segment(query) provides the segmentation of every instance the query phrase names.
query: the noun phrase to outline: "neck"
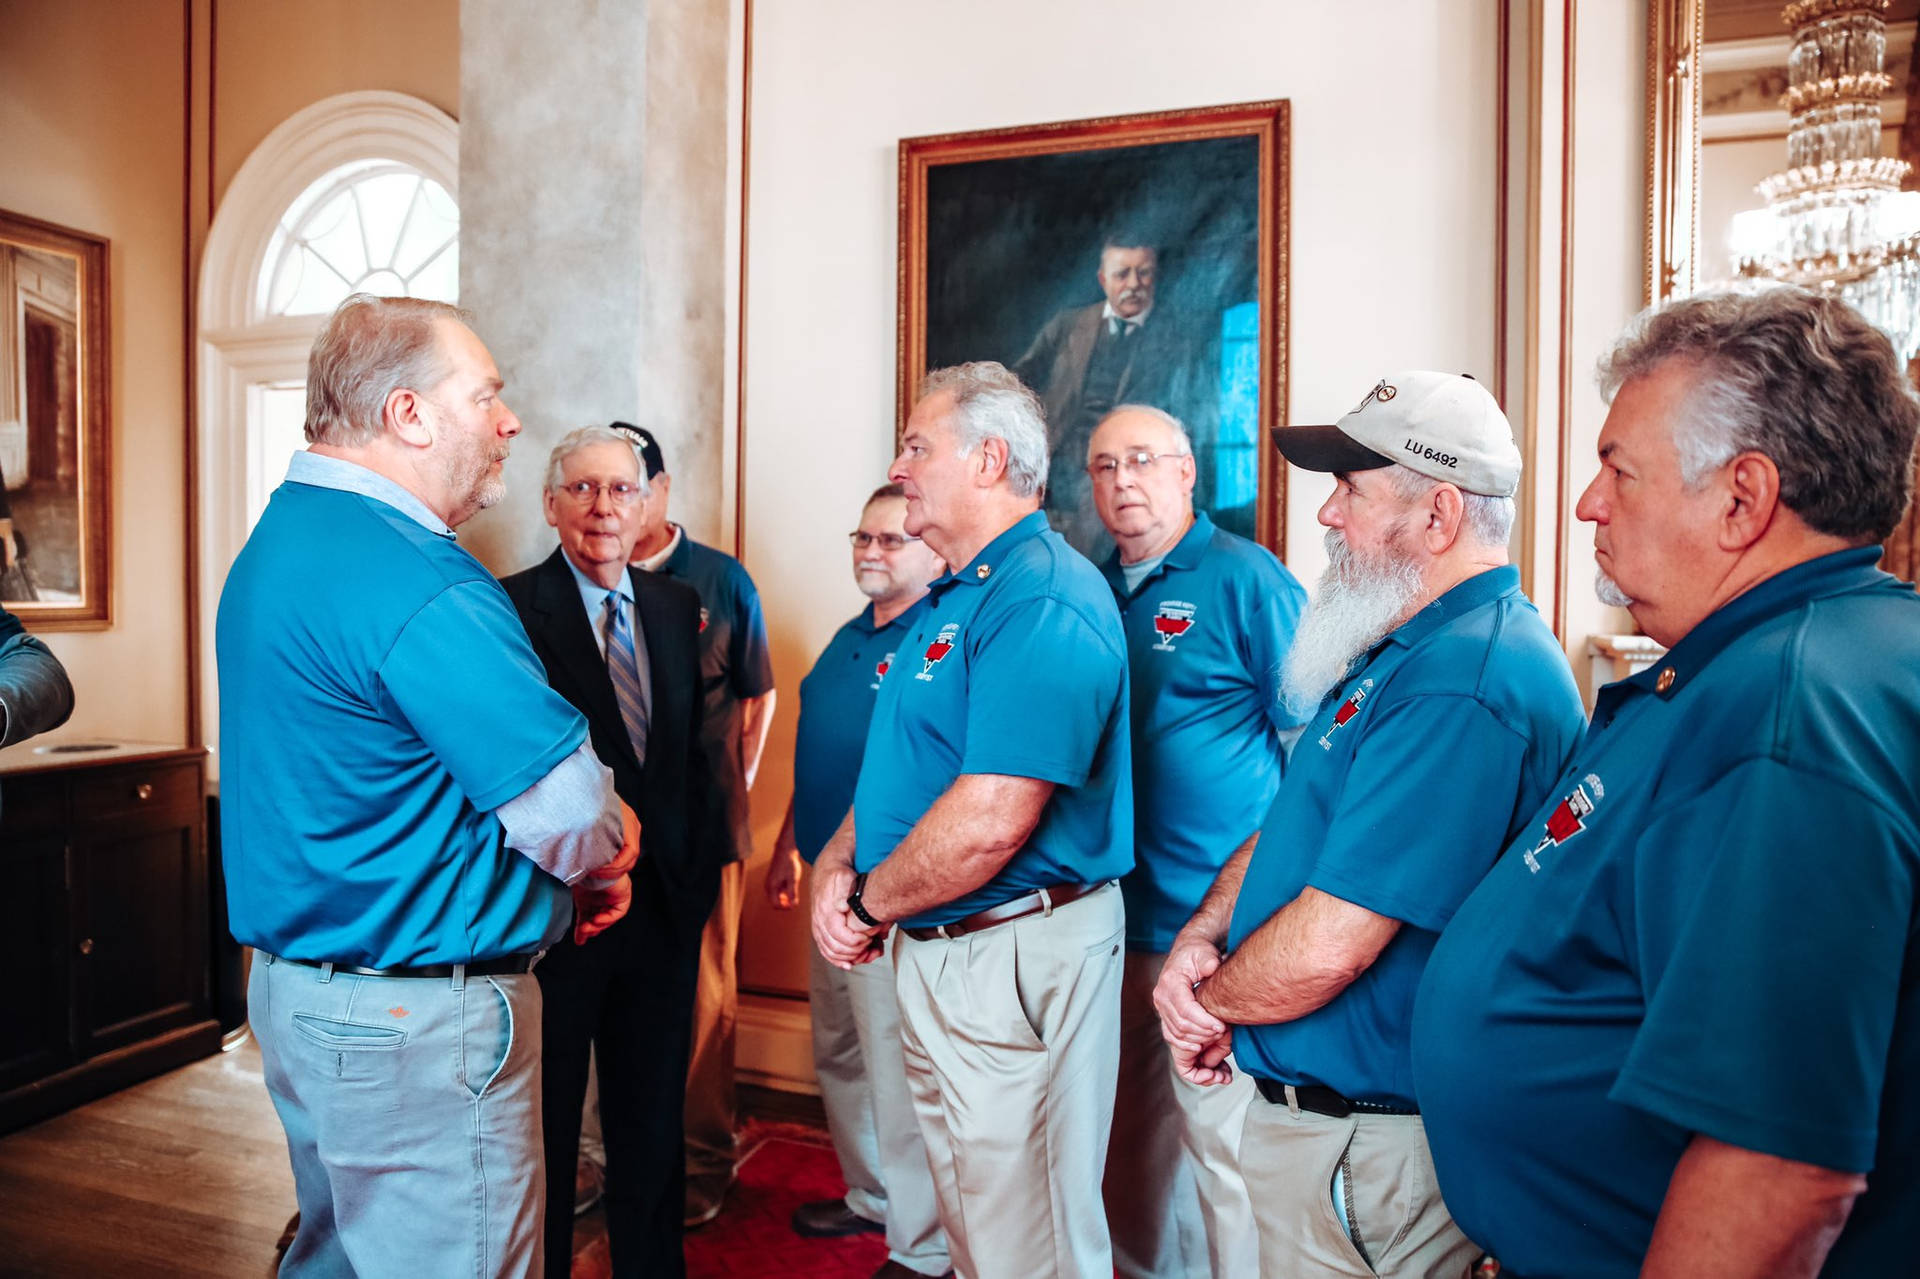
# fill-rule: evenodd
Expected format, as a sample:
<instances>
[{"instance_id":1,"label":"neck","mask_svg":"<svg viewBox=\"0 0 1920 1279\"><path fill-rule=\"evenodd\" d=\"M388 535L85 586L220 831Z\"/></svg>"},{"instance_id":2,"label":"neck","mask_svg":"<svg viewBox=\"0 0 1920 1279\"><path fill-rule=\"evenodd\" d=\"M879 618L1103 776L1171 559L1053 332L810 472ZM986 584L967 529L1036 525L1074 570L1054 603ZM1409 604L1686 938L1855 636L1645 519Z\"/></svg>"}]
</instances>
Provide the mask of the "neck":
<instances>
[{"instance_id":1,"label":"neck","mask_svg":"<svg viewBox=\"0 0 1920 1279\"><path fill-rule=\"evenodd\" d=\"M988 544L1039 508L1039 499L1016 497L1001 490L980 508L977 517L959 529L927 530L923 540L956 572L971 562Z\"/></svg>"},{"instance_id":2,"label":"neck","mask_svg":"<svg viewBox=\"0 0 1920 1279\"><path fill-rule=\"evenodd\" d=\"M885 598L877 598L872 601L874 625L878 628L885 627L909 609L928 593L923 584L918 589L903 592L897 596Z\"/></svg>"},{"instance_id":3,"label":"neck","mask_svg":"<svg viewBox=\"0 0 1920 1279\"><path fill-rule=\"evenodd\" d=\"M1130 565L1165 554L1173 549L1194 525L1197 519L1190 509L1183 520L1170 531L1151 531L1127 537L1115 535L1122 565Z\"/></svg>"},{"instance_id":4,"label":"neck","mask_svg":"<svg viewBox=\"0 0 1920 1279\"><path fill-rule=\"evenodd\" d=\"M610 590L616 587L627 570L626 562L592 563L582 562L569 553L564 552L569 562L582 574L600 586Z\"/></svg>"},{"instance_id":5,"label":"neck","mask_svg":"<svg viewBox=\"0 0 1920 1279\"><path fill-rule=\"evenodd\" d=\"M400 486L418 499L451 528L456 527L473 513L454 510L450 504L420 472L415 457L398 453L386 445L384 435L365 445L353 446L319 443L309 445L309 451L317 455L340 459L368 469Z\"/></svg>"},{"instance_id":6,"label":"neck","mask_svg":"<svg viewBox=\"0 0 1920 1279\"><path fill-rule=\"evenodd\" d=\"M1708 591L1701 592L1700 602L1687 610L1649 610L1637 603L1631 611L1645 634L1669 648L1679 643L1693 628L1740 596L1773 577L1810 560L1866 544L1815 532L1801 525L1786 536L1764 538L1728 564ZM1641 612L1649 613L1643 621Z\"/></svg>"},{"instance_id":7,"label":"neck","mask_svg":"<svg viewBox=\"0 0 1920 1279\"><path fill-rule=\"evenodd\" d=\"M636 544L630 556L630 562L648 559L656 555L670 544L679 526L667 521L655 532L642 541Z\"/></svg>"}]
</instances>

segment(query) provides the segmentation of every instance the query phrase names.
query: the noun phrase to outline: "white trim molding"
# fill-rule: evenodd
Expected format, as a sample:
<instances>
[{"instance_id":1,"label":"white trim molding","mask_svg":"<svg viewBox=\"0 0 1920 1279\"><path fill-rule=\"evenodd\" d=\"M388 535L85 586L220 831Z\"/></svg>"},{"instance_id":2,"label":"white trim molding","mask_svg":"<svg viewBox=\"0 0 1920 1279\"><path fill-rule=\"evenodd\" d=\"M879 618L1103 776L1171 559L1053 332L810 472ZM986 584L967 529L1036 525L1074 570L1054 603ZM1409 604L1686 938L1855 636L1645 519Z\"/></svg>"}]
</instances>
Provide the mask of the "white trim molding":
<instances>
[{"instance_id":1,"label":"white trim molding","mask_svg":"<svg viewBox=\"0 0 1920 1279\"><path fill-rule=\"evenodd\" d=\"M736 1080L789 1092L818 1095L819 1090L812 1052L810 1005L802 1000L742 994L739 999L737 1019Z\"/></svg>"}]
</instances>

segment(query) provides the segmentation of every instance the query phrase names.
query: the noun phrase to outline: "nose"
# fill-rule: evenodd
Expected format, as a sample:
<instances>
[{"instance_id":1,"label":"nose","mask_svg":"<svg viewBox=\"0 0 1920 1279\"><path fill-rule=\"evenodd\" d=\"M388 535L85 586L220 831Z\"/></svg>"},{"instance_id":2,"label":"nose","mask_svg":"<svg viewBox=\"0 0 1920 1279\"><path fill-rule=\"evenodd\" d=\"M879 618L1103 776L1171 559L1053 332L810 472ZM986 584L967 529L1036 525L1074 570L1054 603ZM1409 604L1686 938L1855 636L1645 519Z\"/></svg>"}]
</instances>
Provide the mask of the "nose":
<instances>
[{"instance_id":1,"label":"nose","mask_svg":"<svg viewBox=\"0 0 1920 1279\"><path fill-rule=\"evenodd\" d=\"M1317 512L1317 519L1320 524L1331 529L1344 527L1344 518L1339 501L1339 493L1338 488L1326 499Z\"/></svg>"},{"instance_id":2,"label":"nose","mask_svg":"<svg viewBox=\"0 0 1920 1279\"><path fill-rule=\"evenodd\" d=\"M1576 518L1584 522L1603 524L1608 522L1606 505L1601 495L1601 489L1604 472L1596 474L1580 495L1575 508Z\"/></svg>"},{"instance_id":3,"label":"nose","mask_svg":"<svg viewBox=\"0 0 1920 1279\"><path fill-rule=\"evenodd\" d=\"M617 511L610 486L602 484L596 486L591 509L596 516L611 516Z\"/></svg>"},{"instance_id":4,"label":"nose","mask_svg":"<svg viewBox=\"0 0 1920 1279\"><path fill-rule=\"evenodd\" d=\"M510 439L521 433L522 425L520 420L510 407L501 401L502 418L498 430L499 434L504 438Z\"/></svg>"},{"instance_id":5,"label":"nose","mask_svg":"<svg viewBox=\"0 0 1920 1279\"><path fill-rule=\"evenodd\" d=\"M905 465L905 453L903 452L894 459L886 475L889 482L896 483L904 482L908 477Z\"/></svg>"}]
</instances>

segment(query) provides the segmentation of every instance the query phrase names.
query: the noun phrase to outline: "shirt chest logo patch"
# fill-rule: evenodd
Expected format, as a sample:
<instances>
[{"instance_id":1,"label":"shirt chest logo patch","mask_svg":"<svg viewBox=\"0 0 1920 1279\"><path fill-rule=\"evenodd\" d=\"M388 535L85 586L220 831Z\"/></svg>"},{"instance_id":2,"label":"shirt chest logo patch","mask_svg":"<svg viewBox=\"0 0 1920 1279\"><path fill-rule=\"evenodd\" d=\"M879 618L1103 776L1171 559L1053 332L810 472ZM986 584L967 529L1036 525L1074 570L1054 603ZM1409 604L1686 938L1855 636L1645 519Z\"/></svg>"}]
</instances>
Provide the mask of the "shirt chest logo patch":
<instances>
[{"instance_id":1,"label":"shirt chest logo patch","mask_svg":"<svg viewBox=\"0 0 1920 1279\"><path fill-rule=\"evenodd\" d=\"M877 690L884 679L896 655L895 652L890 651L876 663L874 683L870 687Z\"/></svg>"},{"instance_id":2,"label":"shirt chest logo patch","mask_svg":"<svg viewBox=\"0 0 1920 1279\"><path fill-rule=\"evenodd\" d=\"M1158 606L1152 620L1157 640L1153 647L1156 651L1174 652L1174 641L1183 636L1193 627L1196 609L1191 603L1175 600L1163 600Z\"/></svg>"},{"instance_id":3,"label":"shirt chest logo patch","mask_svg":"<svg viewBox=\"0 0 1920 1279\"><path fill-rule=\"evenodd\" d=\"M699 624L698 629L700 633L704 633L708 628L710 617L708 609L702 606L699 611Z\"/></svg>"},{"instance_id":4,"label":"shirt chest logo patch","mask_svg":"<svg viewBox=\"0 0 1920 1279\"><path fill-rule=\"evenodd\" d=\"M1537 855L1551 847L1557 848L1587 828L1585 819L1593 813L1605 795L1605 789L1598 775L1589 774L1548 814L1542 836L1533 847L1523 854L1523 859L1530 872L1537 874L1542 868Z\"/></svg>"},{"instance_id":5,"label":"shirt chest logo patch","mask_svg":"<svg viewBox=\"0 0 1920 1279\"><path fill-rule=\"evenodd\" d=\"M929 644L924 654L922 671L915 676L916 680L932 682L934 670L952 651L960 628L957 623L948 623L939 630L933 642Z\"/></svg>"},{"instance_id":6,"label":"shirt chest logo patch","mask_svg":"<svg viewBox=\"0 0 1920 1279\"><path fill-rule=\"evenodd\" d=\"M1330 750L1332 737L1342 728L1353 720L1368 697L1374 684L1373 679L1365 679L1336 711L1327 729L1318 739L1318 744L1324 749Z\"/></svg>"}]
</instances>

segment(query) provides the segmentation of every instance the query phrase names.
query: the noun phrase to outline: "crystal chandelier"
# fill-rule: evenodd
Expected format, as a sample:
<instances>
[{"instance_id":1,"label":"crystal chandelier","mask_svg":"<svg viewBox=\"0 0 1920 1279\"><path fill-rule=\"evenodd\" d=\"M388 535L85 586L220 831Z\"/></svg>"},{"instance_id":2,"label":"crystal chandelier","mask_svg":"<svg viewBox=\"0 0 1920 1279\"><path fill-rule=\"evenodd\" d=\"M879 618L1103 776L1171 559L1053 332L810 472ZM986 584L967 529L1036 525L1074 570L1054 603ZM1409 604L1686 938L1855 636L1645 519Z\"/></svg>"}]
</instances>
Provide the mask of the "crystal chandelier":
<instances>
[{"instance_id":1,"label":"crystal chandelier","mask_svg":"<svg viewBox=\"0 0 1920 1279\"><path fill-rule=\"evenodd\" d=\"M1744 280L1790 282L1839 294L1891 337L1903 358L1911 360L1920 349L1920 193L1898 189L1910 167L1905 161L1880 155L1881 99L1894 83L1883 69L1889 0L1798 0L1785 6L1781 19L1794 33L1782 106L1790 113L1786 167L1756 186L1767 207L1735 215L1729 236L1739 276Z\"/></svg>"}]
</instances>

